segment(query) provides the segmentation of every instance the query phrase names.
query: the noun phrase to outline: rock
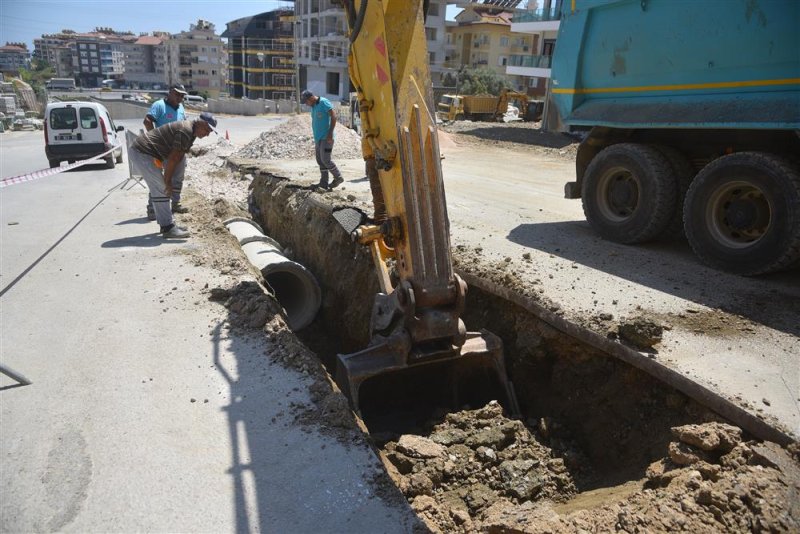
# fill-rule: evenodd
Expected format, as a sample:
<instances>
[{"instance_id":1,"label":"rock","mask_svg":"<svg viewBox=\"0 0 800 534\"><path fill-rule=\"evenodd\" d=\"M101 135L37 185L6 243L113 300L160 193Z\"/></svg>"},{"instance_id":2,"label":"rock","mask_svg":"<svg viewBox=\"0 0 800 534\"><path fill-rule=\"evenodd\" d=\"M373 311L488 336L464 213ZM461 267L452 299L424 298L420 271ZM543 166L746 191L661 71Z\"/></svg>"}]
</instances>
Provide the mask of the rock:
<instances>
[{"instance_id":1,"label":"rock","mask_svg":"<svg viewBox=\"0 0 800 534\"><path fill-rule=\"evenodd\" d=\"M500 479L502 480L504 488L508 493L519 499L528 499L534 497L541 489L543 485L543 479L532 471L536 464L533 460L508 460L499 465L499 469Z\"/></svg>"},{"instance_id":2,"label":"rock","mask_svg":"<svg viewBox=\"0 0 800 534\"><path fill-rule=\"evenodd\" d=\"M668 451L669 457L676 465L683 466L691 465L698 462L709 460L704 451L698 450L684 443L676 442L672 442L669 446Z\"/></svg>"},{"instance_id":3,"label":"rock","mask_svg":"<svg viewBox=\"0 0 800 534\"><path fill-rule=\"evenodd\" d=\"M441 445L428 438L408 434L400 437L397 443L397 449L401 452L413 458L435 458L444 455L446 449Z\"/></svg>"},{"instance_id":4,"label":"rock","mask_svg":"<svg viewBox=\"0 0 800 534\"><path fill-rule=\"evenodd\" d=\"M429 438L436 443L447 447L459 443L463 443L467 436L466 432L457 428L449 428L432 433Z\"/></svg>"},{"instance_id":5,"label":"rock","mask_svg":"<svg viewBox=\"0 0 800 534\"><path fill-rule=\"evenodd\" d=\"M742 429L728 424L712 422L698 425L686 425L672 428L672 434L682 442L693 446L705 451L721 451L726 453L731 451L734 447L742 441Z\"/></svg>"},{"instance_id":6,"label":"rock","mask_svg":"<svg viewBox=\"0 0 800 534\"><path fill-rule=\"evenodd\" d=\"M662 340L663 332L663 327L645 319L637 319L630 322L626 322L619 325L619 335L624 339L632 344L636 347L643 350L650 349Z\"/></svg>"},{"instance_id":7,"label":"rock","mask_svg":"<svg viewBox=\"0 0 800 534\"><path fill-rule=\"evenodd\" d=\"M433 491L433 482L428 476L423 473L415 473L409 476L409 489L411 495L432 495Z\"/></svg>"},{"instance_id":8,"label":"rock","mask_svg":"<svg viewBox=\"0 0 800 534\"><path fill-rule=\"evenodd\" d=\"M210 290L209 300L214 301L223 301L227 300L230 296L230 291L223 288L215 287Z\"/></svg>"},{"instance_id":9,"label":"rock","mask_svg":"<svg viewBox=\"0 0 800 534\"><path fill-rule=\"evenodd\" d=\"M485 447L489 447L495 450L501 450L513 442L516 429L516 425L513 424L513 421L508 421L499 426L495 426L487 428L472 435L465 440L465 444L471 448L476 449L481 446Z\"/></svg>"},{"instance_id":10,"label":"rock","mask_svg":"<svg viewBox=\"0 0 800 534\"><path fill-rule=\"evenodd\" d=\"M467 490L465 501L467 505L474 514L494 503L499 498L497 494L487 486L483 484L476 484Z\"/></svg>"}]
</instances>

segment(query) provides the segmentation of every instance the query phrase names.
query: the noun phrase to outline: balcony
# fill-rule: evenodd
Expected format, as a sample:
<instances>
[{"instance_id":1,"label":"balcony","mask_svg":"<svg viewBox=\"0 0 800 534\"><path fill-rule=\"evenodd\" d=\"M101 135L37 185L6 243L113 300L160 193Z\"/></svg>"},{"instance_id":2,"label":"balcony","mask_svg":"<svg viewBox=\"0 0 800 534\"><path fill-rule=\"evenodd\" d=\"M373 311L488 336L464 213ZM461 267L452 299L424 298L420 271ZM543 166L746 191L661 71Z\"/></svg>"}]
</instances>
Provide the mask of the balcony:
<instances>
[{"instance_id":1,"label":"balcony","mask_svg":"<svg viewBox=\"0 0 800 534\"><path fill-rule=\"evenodd\" d=\"M532 68L540 68L549 69L551 66L552 56L545 56L515 55L511 55L508 62L508 66Z\"/></svg>"},{"instance_id":2,"label":"balcony","mask_svg":"<svg viewBox=\"0 0 800 534\"><path fill-rule=\"evenodd\" d=\"M512 19L514 23L533 22L555 21L560 19L561 14L556 5L548 9L526 10L515 12Z\"/></svg>"},{"instance_id":3,"label":"balcony","mask_svg":"<svg viewBox=\"0 0 800 534\"><path fill-rule=\"evenodd\" d=\"M524 76L542 78L550 78L551 72L551 68L552 56L511 55L506 66L506 75Z\"/></svg>"}]
</instances>

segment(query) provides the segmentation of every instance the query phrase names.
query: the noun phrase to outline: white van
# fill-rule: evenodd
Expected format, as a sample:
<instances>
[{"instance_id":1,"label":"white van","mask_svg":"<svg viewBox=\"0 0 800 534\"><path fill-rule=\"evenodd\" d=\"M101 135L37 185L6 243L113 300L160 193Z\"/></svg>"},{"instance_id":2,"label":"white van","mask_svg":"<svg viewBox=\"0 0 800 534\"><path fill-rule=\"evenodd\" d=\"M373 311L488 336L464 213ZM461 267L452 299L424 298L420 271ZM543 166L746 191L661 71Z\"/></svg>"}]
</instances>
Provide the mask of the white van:
<instances>
[{"instance_id":1,"label":"white van","mask_svg":"<svg viewBox=\"0 0 800 534\"><path fill-rule=\"evenodd\" d=\"M120 146L105 158L106 168L114 168L116 163L123 163L122 136L117 134L125 129L115 125L106 108L100 103L73 101L75 102L55 102L47 105L44 116L45 153L51 167L59 167L62 161L72 162L101 154L115 146Z\"/></svg>"},{"instance_id":2,"label":"white van","mask_svg":"<svg viewBox=\"0 0 800 534\"><path fill-rule=\"evenodd\" d=\"M195 106L202 107L206 105L206 101L203 97L195 95L185 95L183 101L184 103Z\"/></svg>"}]
</instances>

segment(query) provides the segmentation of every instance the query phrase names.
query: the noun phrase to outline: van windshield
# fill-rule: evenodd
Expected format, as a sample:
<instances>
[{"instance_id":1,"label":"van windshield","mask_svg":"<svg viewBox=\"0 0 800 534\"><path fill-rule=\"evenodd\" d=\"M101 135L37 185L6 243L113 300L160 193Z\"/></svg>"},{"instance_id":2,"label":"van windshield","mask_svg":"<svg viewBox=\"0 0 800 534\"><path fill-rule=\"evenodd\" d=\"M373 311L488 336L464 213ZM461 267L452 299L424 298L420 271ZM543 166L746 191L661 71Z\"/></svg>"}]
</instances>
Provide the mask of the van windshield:
<instances>
[{"instance_id":1,"label":"van windshield","mask_svg":"<svg viewBox=\"0 0 800 534\"><path fill-rule=\"evenodd\" d=\"M49 128L56 130L73 130L77 128L78 124L76 110L71 107L66 107L62 108L53 108L50 113Z\"/></svg>"},{"instance_id":2,"label":"van windshield","mask_svg":"<svg viewBox=\"0 0 800 534\"><path fill-rule=\"evenodd\" d=\"M97 128L97 117L94 110L91 108L81 108L80 113L81 127L84 129L90 129Z\"/></svg>"}]
</instances>

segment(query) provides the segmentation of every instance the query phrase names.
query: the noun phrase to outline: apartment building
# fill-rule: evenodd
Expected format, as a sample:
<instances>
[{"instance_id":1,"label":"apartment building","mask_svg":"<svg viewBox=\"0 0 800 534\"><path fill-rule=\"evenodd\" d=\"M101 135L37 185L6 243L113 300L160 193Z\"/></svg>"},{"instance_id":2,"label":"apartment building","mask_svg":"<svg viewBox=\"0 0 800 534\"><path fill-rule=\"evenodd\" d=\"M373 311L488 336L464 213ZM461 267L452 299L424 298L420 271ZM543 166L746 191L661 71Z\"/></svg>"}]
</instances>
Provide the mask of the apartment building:
<instances>
[{"instance_id":1,"label":"apartment building","mask_svg":"<svg viewBox=\"0 0 800 534\"><path fill-rule=\"evenodd\" d=\"M224 48L224 44L220 36L216 34L214 24L204 20L199 20L195 23L190 25L190 30L173 35L165 42L166 48L166 59L167 84L182 83L190 92L202 94L214 98L219 96L220 91L225 90L224 77L227 66L227 59Z\"/></svg>"},{"instance_id":2,"label":"apartment building","mask_svg":"<svg viewBox=\"0 0 800 534\"><path fill-rule=\"evenodd\" d=\"M169 86L168 66L169 68L168 48L166 44L169 39L169 34L155 31L154 35L144 34L139 36L137 40L123 46L125 58L125 79L126 85L136 89L142 89L163 88Z\"/></svg>"},{"instance_id":3,"label":"apartment building","mask_svg":"<svg viewBox=\"0 0 800 534\"><path fill-rule=\"evenodd\" d=\"M287 9L277 9L272 11L238 19L228 23L222 37L228 39L227 53L228 61L228 91L231 97L256 99L261 98L274 100L289 99L296 99L297 86L294 43L295 27L294 11Z\"/></svg>"},{"instance_id":4,"label":"apartment building","mask_svg":"<svg viewBox=\"0 0 800 534\"><path fill-rule=\"evenodd\" d=\"M534 45L534 38L528 34L512 34L512 20L516 16L514 8L519 4L519 0L487 0L483 2L462 2L457 5L463 9L455 18L455 24L448 25L448 36L449 52L447 65L452 69L469 68L487 68L504 77L509 85L518 91L528 92L529 78L507 70L512 57L530 55Z\"/></svg>"},{"instance_id":5,"label":"apartment building","mask_svg":"<svg viewBox=\"0 0 800 534\"><path fill-rule=\"evenodd\" d=\"M124 79L125 69L125 61L123 49L123 43L135 42L136 38L133 34L116 32L110 28L97 28L95 32L87 34L76 34L76 38L69 45L72 50L73 68L81 86L86 87L99 87L104 80L114 80L121 84Z\"/></svg>"},{"instance_id":6,"label":"apartment building","mask_svg":"<svg viewBox=\"0 0 800 534\"><path fill-rule=\"evenodd\" d=\"M515 13L512 21L511 30L515 35L528 36L532 41L532 53L527 52L512 54L508 62L507 73L513 76L527 77L530 81L528 92L533 95L542 96L546 94L551 74L551 62L558 32L563 4L563 0L538 0L529 2L527 10L519 10Z\"/></svg>"},{"instance_id":7,"label":"apartment building","mask_svg":"<svg viewBox=\"0 0 800 534\"><path fill-rule=\"evenodd\" d=\"M299 24L298 37L298 61L300 68L300 85L332 101L347 101L352 90L349 78L347 59L349 49L348 30L344 9L334 0L295 0L295 13ZM445 0L430 0L425 26L432 83L438 85L446 71L447 46L445 29L446 7L449 2Z\"/></svg>"},{"instance_id":8,"label":"apartment building","mask_svg":"<svg viewBox=\"0 0 800 534\"><path fill-rule=\"evenodd\" d=\"M0 71L5 73L18 74L21 68L28 68L30 64L30 53L27 48L27 44L23 43L6 43L5 46L0 47Z\"/></svg>"},{"instance_id":9,"label":"apartment building","mask_svg":"<svg viewBox=\"0 0 800 534\"><path fill-rule=\"evenodd\" d=\"M72 55L72 50L69 45L75 32L71 30L64 30L59 34L46 34L34 40L34 47L33 58L45 61L55 70L55 77L60 78L74 77L74 69Z\"/></svg>"}]
</instances>

